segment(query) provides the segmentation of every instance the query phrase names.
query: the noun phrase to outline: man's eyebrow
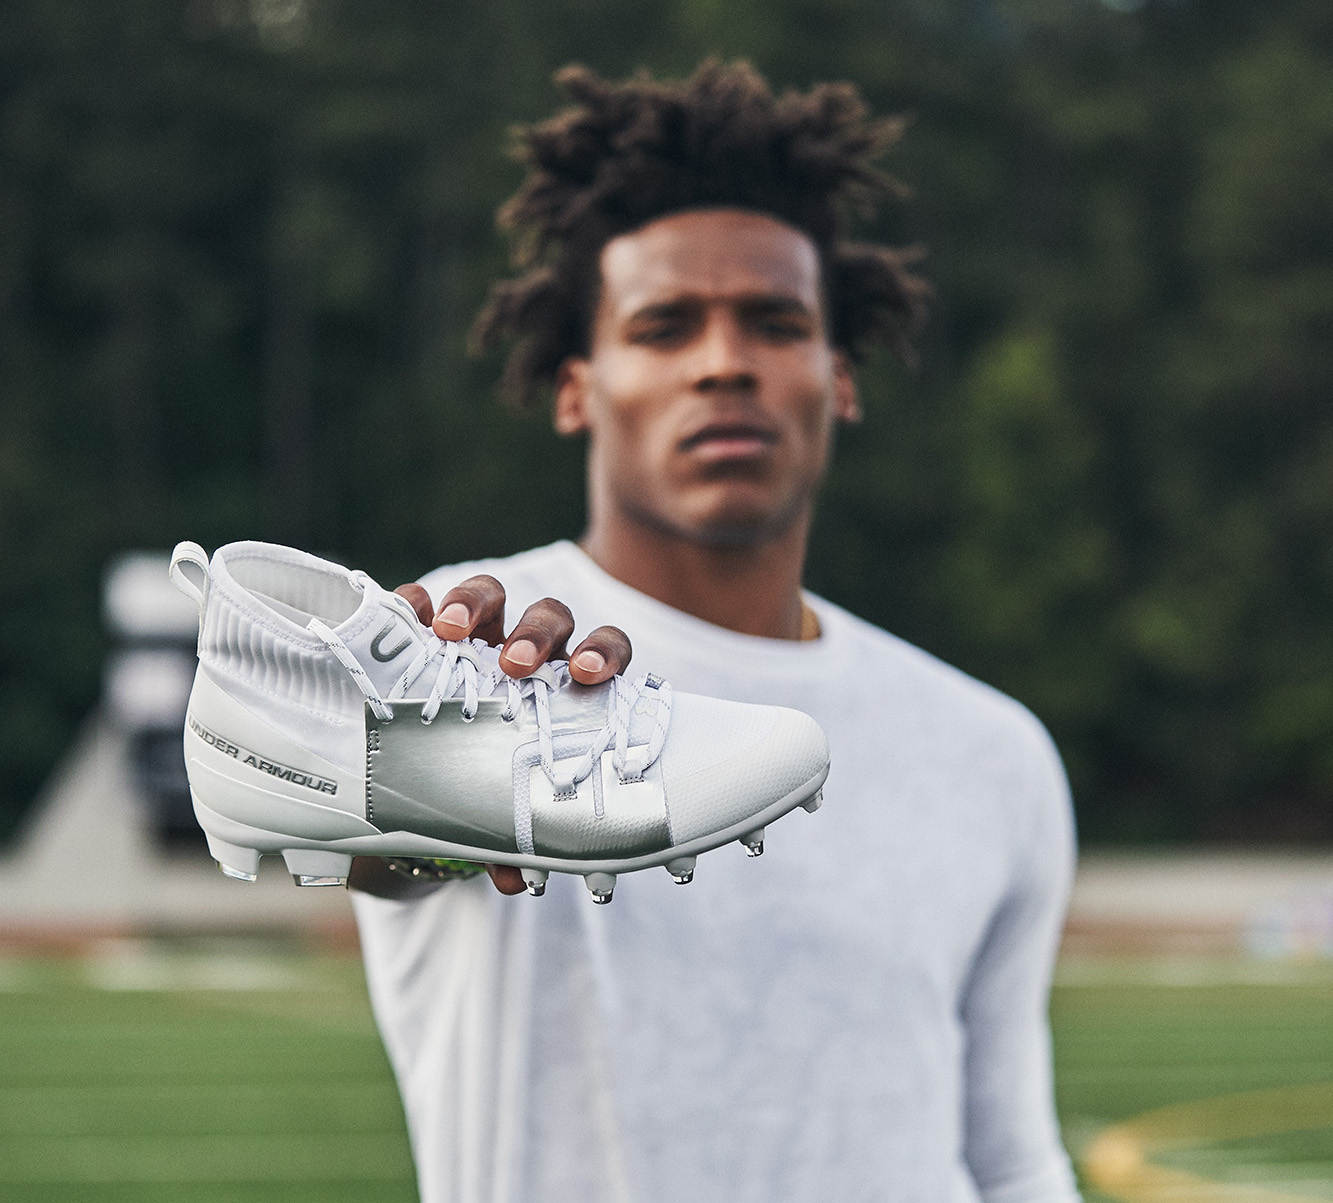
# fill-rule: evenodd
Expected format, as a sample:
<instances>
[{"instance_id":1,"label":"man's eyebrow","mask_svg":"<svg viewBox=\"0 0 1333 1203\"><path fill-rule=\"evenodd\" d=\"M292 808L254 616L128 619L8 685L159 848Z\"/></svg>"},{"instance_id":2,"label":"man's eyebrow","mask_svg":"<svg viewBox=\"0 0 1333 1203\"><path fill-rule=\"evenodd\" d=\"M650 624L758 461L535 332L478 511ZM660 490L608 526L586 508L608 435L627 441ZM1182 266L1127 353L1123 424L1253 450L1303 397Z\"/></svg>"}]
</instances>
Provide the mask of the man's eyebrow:
<instances>
[{"instance_id":1,"label":"man's eyebrow","mask_svg":"<svg viewBox=\"0 0 1333 1203\"><path fill-rule=\"evenodd\" d=\"M788 293L756 293L727 299L727 303L735 304L744 311L752 313L807 315L811 314L811 307L800 298ZM696 311L710 303L699 297L688 296L656 302L649 302L635 309L629 316L632 321L674 318Z\"/></svg>"},{"instance_id":2,"label":"man's eyebrow","mask_svg":"<svg viewBox=\"0 0 1333 1203\"><path fill-rule=\"evenodd\" d=\"M761 294L752 297L740 298L739 305L748 312L767 314L781 314L808 315L812 312L810 306L797 296L785 293Z\"/></svg>"},{"instance_id":3,"label":"man's eyebrow","mask_svg":"<svg viewBox=\"0 0 1333 1203\"><path fill-rule=\"evenodd\" d=\"M629 313L629 319L634 321L643 320L651 321L657 319L678 317L700 308L700 301L692 298L679 298L666 301L646 303Z\"/></svg>"}]
</instances>

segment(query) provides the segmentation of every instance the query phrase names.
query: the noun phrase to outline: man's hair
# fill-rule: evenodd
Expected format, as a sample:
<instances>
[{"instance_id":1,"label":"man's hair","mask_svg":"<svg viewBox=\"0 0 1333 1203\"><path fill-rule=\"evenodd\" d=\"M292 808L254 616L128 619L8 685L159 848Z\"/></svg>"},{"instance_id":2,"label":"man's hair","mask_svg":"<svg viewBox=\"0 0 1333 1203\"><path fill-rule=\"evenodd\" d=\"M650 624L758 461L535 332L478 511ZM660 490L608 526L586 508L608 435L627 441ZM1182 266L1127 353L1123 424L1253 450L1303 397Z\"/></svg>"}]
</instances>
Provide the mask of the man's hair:
<instances>
[{"instance_id":1,"label":"man's hair","mask_svg":"<svg viewBox=\"0 0 1333 1203\"><path fill-rule=\"evenodd\" d=\"M871 342L885 342L903 358L910 358L908 334L920 318L929 288L910 268L919 251L847 241L844 230L852 216L869 216L884 197L903 195L903 187L873 164L902 134L901 119L872 117L852 83L833 82L776 96L751 65L707 60L686 81L665 83L643 72L622 83L607 82L580 65L563 68L554 78L576 104L546 121L519 130L518 158L528 167L522 187L500 210L499 225L513 236L513 260L521 275L495 284L473 330L474 345L482 349L504 339L515 340L499 387L505 399L526 406L552 385L562 361L588 353L600 287L600 253L607 241L676 211L721 207L759 211L805 232L819 251L830 343L858 363Z\"/></svg>"}]
</instances>

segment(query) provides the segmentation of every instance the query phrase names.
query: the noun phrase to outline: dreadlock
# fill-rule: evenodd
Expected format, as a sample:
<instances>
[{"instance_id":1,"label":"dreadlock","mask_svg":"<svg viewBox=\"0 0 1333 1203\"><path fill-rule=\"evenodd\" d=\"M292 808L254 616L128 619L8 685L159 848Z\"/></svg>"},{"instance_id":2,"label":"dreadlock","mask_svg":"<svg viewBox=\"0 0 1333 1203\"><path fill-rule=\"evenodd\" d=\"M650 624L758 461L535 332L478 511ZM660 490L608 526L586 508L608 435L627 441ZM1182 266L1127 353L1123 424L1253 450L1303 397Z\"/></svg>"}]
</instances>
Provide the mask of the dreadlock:
<instances>
[{"instance_id":1,"label":"dreadlock","mask_svg":"<svg viewBox=\"0 0 1333 1203\"><path fill-rule=\"evenodd\" d=\"M528 167L525 182L499 213L499 225L513 236L514 265L522 274L494 286L473 330L474 346L485 348L503 339L515 340L499 387L504 398L528 406L552 384L560 364L571 355L587 355L599 292L601 250L608 241L673 211L729 206L763 212L804 231L821 255L831 343L858 363L870 343L879 341L910 359L907 334L921 317L929 287L909 269L919 252L847 241L842 234L850 216L869 216L883 196L902 196L902 186L872 164L901 136L902 120L872 118L853 84L837 82L776 96L751 65L707 60L684 82L661 82L642 72L624 83L607 82L583 66L565 67L555 77L575 105L544 122L519 130L518 158Z\"/></svg>"}]
</instances>

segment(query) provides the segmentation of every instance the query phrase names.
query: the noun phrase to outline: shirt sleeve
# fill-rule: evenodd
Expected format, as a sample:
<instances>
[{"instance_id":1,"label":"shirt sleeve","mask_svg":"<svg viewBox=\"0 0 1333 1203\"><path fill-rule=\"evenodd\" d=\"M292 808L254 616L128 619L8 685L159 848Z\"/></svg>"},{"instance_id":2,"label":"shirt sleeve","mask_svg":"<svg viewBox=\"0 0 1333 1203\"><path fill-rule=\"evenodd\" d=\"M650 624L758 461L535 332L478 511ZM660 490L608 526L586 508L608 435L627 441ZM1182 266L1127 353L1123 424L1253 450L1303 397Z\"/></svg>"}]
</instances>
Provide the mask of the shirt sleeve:
<instances>
[{"instance_id":1,"label":"shirt sleeve","mask_svg":"<svg viewBox=\"0 0 1333 1203\"><path fill-rule=\"evenodd\" d=\"M1044 728L1025 712L1029 727L1020 797L1013 800L1020 815L1009 886L975 958L963 992L961 1014L965 1039L964 1156L985 1203L1069 1203L1079 1198L1055 1116L1049 1017L1049 988L1075 865L1074 825L1067 781L1058 754Z\"/></svg>"}]
</instances>

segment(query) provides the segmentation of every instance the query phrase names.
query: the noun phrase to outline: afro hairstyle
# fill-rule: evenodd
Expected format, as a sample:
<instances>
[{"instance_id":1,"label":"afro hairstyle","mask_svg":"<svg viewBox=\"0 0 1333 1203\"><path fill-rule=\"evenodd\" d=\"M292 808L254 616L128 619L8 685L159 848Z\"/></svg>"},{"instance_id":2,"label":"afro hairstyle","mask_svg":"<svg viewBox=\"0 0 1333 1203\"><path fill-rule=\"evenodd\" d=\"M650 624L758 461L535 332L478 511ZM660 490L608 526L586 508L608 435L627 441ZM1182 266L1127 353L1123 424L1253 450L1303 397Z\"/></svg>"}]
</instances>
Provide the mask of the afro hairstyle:
<instances>
[{"instance_id":1,"label":"afro hairstyle","mask_svg":"<svg viewBox=\"0 0 1333 1203\"><path fill-rule=\"evenodd\" d=\"M872 117L852 83L832 82L776 96L751 65L709 59L684 81L660 81L643 72L621 83L606 81L580 65L559 70L555 80L575 104L548 120L518 130L517 156L528 171L519 191L499 210L499 226L512 237L516 277L496 283L473 329L474 349L513 342L499 388L504 399L528 407L551 388L565 359L587 354L600 288L600 252L608 241L673 212L704 208L743 208L772 216L806 233L821 256L830 342L856 364L873 342L886 344L910 362L910 333L922 317L930 287L910 269L921 251L848 241L843 232L852 218L871 216L880 200L905 193L898 181L873 165L902 135L901 119Z\"/></svg>"}]
</instances>

